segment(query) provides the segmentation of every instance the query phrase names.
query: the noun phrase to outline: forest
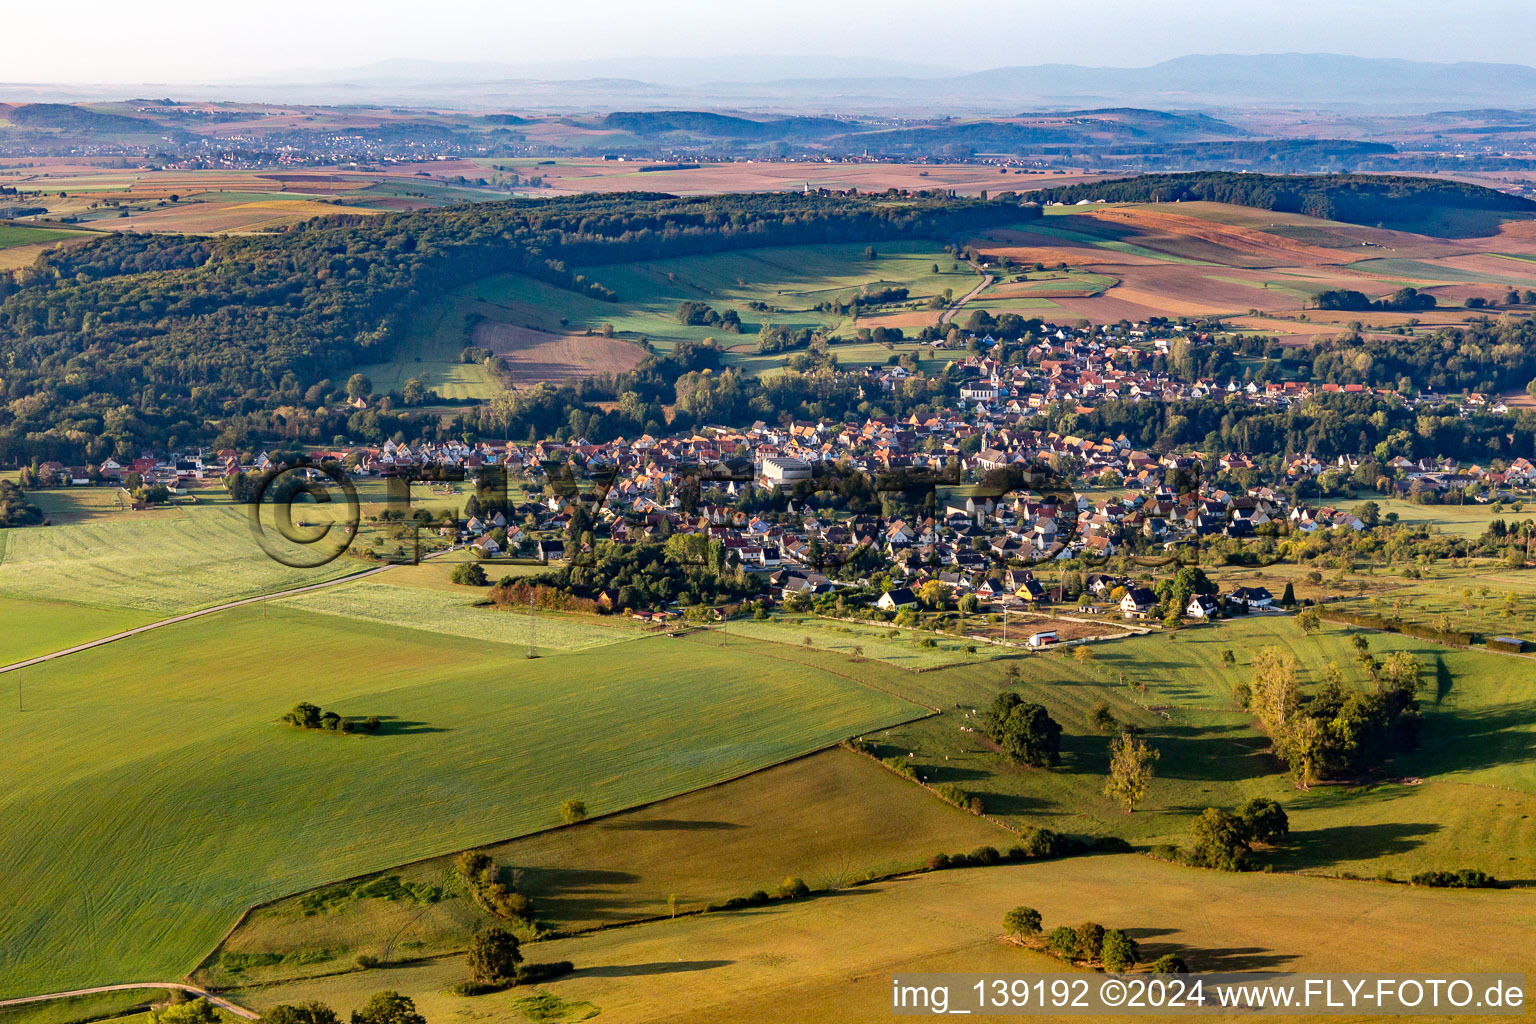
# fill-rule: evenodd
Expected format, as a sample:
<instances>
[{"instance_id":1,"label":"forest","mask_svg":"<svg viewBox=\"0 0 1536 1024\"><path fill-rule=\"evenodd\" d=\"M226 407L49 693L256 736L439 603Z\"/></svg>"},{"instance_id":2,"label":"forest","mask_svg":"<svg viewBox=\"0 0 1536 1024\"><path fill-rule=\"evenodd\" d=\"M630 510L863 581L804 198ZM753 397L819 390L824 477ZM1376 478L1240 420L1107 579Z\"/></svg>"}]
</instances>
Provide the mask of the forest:
<instances>
[{"instance_id":1,"label":"forest","mask_svg":"<svg viewBox=\"0 0 1536 1024\"><path fill-rule=\"evenodd\" d=\"M1418 224L1444 213L1474 211L1520 216L1536 215L1536 202L1469 183L1437 179L1384 175L1333 174L1327 175L1277 175L1230 172L1193 172L1143 175L1123 179L1049 188L1031 194L1031 198L1043 204L1101 200L1113 203L1202 201L1232 204L1357 224Z\"/></svg>"},{"instance_id":2,"label":"forest","mask_svg":"<svg viewBox=\"0 0 1536 1024\"><path fill-rule=\"evenodd\" d=\"M40 458L79 462L135 454L145 445L173 447L185 443L240 443L242 423L284 410L313 409L313 386L357 364L389 357L408 314L455 284L513 270L604 300L616 297L593 276L603 264L768 246L920 238L943 240L1039 214L1008 194L988 200L954 199L944 193L890 193L872 196L776 194L681 198L649 193L479 204L375 217L335 216L308 221L273 235L211 238L121 234L46 253L17 275L0 277L0 465Z\"/></svg>"}]
</instances>

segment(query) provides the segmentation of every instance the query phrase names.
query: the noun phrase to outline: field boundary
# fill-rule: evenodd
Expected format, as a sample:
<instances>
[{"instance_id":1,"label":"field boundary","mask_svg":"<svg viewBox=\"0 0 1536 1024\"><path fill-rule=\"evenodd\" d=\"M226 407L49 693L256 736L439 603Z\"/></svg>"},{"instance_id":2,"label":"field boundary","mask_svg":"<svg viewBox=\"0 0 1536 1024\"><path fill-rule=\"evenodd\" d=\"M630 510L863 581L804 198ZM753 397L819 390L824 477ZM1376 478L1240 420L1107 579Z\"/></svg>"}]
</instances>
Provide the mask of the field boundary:
<instances>
[{"instance_id":1,"label":"field boundary","mask_svg":"<svg viewBox=\"0 0 1536 1024\"><path fill-rule=\"evenodd\" d=\"M211 965L234 932L254 913L308 892L343 885L404 868L422 861L437 859L514 841L527 839L610 819L656 806L672 800L705 792L837 749L847 749L844 738L803 753L714 782L593 816L571 825L560 824L465 847L436 853L326 882L322 885L295 891L249 905L207 954L203 956L185 976L189 978ZM554 939L642 922L638 920L608 924L548 937ZM927 713L894 722L882 728L898 728L938 715L938 709L930 709ZM425 961L459 954L455 952L418 958ZM902 698L917 707L927 706ZM689 911L690 915L706 911ZM400 963L417 962L408 959Z\"/></svg>"}]
</instances>

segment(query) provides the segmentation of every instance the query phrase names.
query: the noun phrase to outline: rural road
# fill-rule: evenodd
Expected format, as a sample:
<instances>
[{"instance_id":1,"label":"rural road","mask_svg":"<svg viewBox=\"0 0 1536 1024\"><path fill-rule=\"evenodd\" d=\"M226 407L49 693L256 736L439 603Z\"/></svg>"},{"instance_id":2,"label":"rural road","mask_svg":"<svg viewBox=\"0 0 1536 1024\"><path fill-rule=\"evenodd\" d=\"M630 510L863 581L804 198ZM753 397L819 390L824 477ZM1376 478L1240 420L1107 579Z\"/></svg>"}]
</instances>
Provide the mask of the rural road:
<instances>
[{"instance_id":1,"label":"rural road","mask_svg":"<svg viewBox=\"0 0 1536 1024\"><path fill-rule=\"evenodd\" d=\"M388 564L323 582L224 603L160 620L65 649L0 667L0 675L98 647L153 630L234 608L296 595L353 582L387 571L396 565ZM424 556L424 559L446 554L456 549L452 547Z\"/></svg>"},{"instance_id":2,"label":"rural road","mask_svg":"<svg viewBox=\"0 0 1536 1024\"><path fill-rule=\"evenodd\" d=\"M953 303L941 314L940 325L948 324L968 302L993 283L994 277L991 273L983 274L982 281L969 292Z\"/></svg>"},{"instance_id":3,"label":"rural road","mask_svg":"<svg viewBox=\"0 0 1536 1024\"><path fill-rule=\"evenodd\" d=\"M196 987L176 982L145 982L108 985L56 993L0 1000L0 1009L10 1007L80 996L118 991L150 989L173 989L185 992L195 997L205 998L213 1005L245 1020L258 1020L260 1015L250 1010Z\"/></svg>"}]
</instances>

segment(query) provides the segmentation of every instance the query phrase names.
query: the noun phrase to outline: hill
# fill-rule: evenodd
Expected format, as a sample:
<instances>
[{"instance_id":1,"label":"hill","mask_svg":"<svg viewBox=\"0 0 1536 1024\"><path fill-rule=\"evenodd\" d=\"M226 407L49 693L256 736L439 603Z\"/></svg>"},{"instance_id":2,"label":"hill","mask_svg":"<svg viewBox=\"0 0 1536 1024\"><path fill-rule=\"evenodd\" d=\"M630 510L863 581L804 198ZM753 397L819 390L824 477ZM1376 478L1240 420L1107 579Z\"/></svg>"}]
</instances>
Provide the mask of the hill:
<instances>
[{"instance_id":1,"label":"hill","mask_svg":"<svg viewBox=\"0 0 1536 1024\"><path fill-rule=\"evenodd\" d=\"M1373 225L1450 236L1492 234L1501 220L1536 216L1536 201L1463 182L1427 178L1344 174L1319 176L1246 174L1227 172L1191 172L1149 175L1040 190L1031 197L1043 204L1105 201L1115 203L1210 201L1349 223Z\"/></svg>"}]
</instances>

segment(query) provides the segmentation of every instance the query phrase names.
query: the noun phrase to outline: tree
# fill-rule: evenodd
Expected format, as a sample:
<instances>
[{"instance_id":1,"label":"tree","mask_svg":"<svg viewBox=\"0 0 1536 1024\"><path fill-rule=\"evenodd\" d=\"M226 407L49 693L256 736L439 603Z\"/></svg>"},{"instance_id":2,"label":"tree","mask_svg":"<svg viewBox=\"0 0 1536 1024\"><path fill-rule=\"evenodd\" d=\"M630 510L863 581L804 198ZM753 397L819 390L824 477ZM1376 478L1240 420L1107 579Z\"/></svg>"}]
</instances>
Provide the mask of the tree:
<instances>
[{"instance_id":1,"label":"tree","mask_svg":"<svg viewBox=\"0 0 1536 1024\"><path fill-rule=\"evenodd\" d=\"M1107 702L1100 701L1093 706L1090 712L1090 723L1098 730L1102 732L1109 732L1114 730L1118 724Z\"/></svg>"},{"instance_id":2,"label":"tree","mask_svg":"<svg viewBox=\"0 0 1536 1024\"><path fill-rule=\"evenodd\" d=\"M1295 617L1296 625L1303 633L1309 635L1319 629L1321 623L1320 614L1317 608L1314 606L1305 608Z\"/></svg>"},{"instance_id":3,"label":"tree","mask_svg":"<svg viewBox=\"0 0 1536 1024\"><path fill-rule=\"evenodd\" d=\"M1094 653L1090 647L1086 645L1079 645L1074 649L1073 656L1075 660L1081 663L1086 663L1094 659Z\"/></svg>"},{"instance_id":4,"label":"tree","mask_svg":"<svg viewBox=\"0 0 1536 1024\"><path fill-rule=\"evenodd\" d=\"M413 377L407 379L402 386L402 397L405 405L414 406L422 403L426 395L426 389L418 378Z\"/></svg>"},{"instance_id":5,"label":"tree","mask_svg":"<svg viewBox=\"0 0 1536 1024\"><path fill-rule=\"evenodd\" d=\"M778 891L781 898L792 899L802 898L810 893L808 885L800 878L796 876L788 876L780 885Z\"/></svg>"},{"instance_id":6,"label":"tree","mask_svg":"<svg viewBox=\"0 0 1536 1024\"><path fill-rule=\"evenodd\" d=\"M1018 906L1005 913L1003 921L1006 932L1021 938L1039 934L1042 926L1042 919L1038 910L1030 907Z\"/></svg>"},{"instance_id":7,"label":"tree","mask_svg":"<svg viewBox=\"0 0 1536 1024\"><path fill-rule=\"evenodd\" d=\"M517 965L523 961L519 939L507 929L497 926L492 926L477 931L471 940L467 955L468 966L471 978L475 982L488 985L505 984L516 981Z\"/></svg>"},{"instance_id":8,"label":"tree","mask_svg":"<svg viewBox=\"0 0 1536 1024\"><path fill-rule=\"evenodd\" d=\"M1294 583L1288 580L1285 587L1281 600L1281 605L1288 608L1295 606L1296 600L1294 590Z\"/></svg>"},{"instance_id":9,"label":"tree","mask_svg":"<svg viewBox=\"0 0 1536 1024\"><path fill-rule=\"evenodd\" d=\"M1191 862L1199 866L1231 871L1241 870L1246 867L1250 851L1245 824L1236 816L1218 808L1206 808L1192 825L1193 848L1190 857Z\"/></svg>"},{"instance_id":10,"label":"tree","mask_svg":"<svg viewBox=\"0 0 1536 1024\"><path fill-rule=\"evenodd\" d=\"M305 729L317 729L321 727L322 716L321 709L317 706L308 702L300 702L289 712L283 716L283 720L288 723Z\"/></svg>"},{"instance_id":11,"label":"tree","mask_svg":"<svg viewBox=\"0 0 1536 1024\"><path fill-rule=\"evenodd\" d=\"M202 997L186 1002L172 1004L158 1011L152 1011L150 1016L154 1024L218 1024L220 1018L208 1000Z\"/></svg>"},{"instance_id":12,"label":"tree","mask_svg":"<svg viewBox=\"0 0 1536 1024\"><path fill-rule=\"evenodd\" d=\"M950 592L949 586L938 579L930 579L922 584L917 595L925 606L933 610L941 610L946 607Z\"/></svg>"},{"instance_id":13,"label":"tree","mask_svg":"<svg viewBox=\"0 0 1536 1024\"><path fill-rule=\"evenodd\" d=\"M1152 764L1160 758L1159 752L1152 748L1144 741L1127 733L1121 733L1113 743L1110 773L1103 791L1105 795L1121 803L1127 813L1131 813L1145 798L1153 773Z\"/></svg>"},{"instance_id":14,"label":"tree","mask_svg":"<svg viewBox=\"0 0 1536 1024\"><path fill-rule=\"evenodd\" d=\"M1135 941L1120 929L1109 929L1104 932L1099 957L1106 971L1113 973L1120 973L1135 965L1139 958L1139 950Z\"/></svg>"},{"instance_id":15,"label":"tree","mask_svg":"<svg viewBox=\"0 0 1536 1024\"><path fill-rule=\"evenodd\" d=\"M566 825L574 825L586 819L588 812L584 801L578 798L571 798L562 802L560 809L561 818Z\"/></svg>"},{"instance_id":16,"label":"tree","mask_svg":"<svg viewBox=\"0 0 1536 1024\"><path fill-rule=\"evenodd\" d=\"M1054 766L1059 763L1061 726L1051 719L1046 709L1040 704L1024 702L1016 693L1007 692L997 695L991 714L989 732L992 738L1013 761L1036 767Z\"/></svg>"},{"instance_id":17,"label":"tree","mask_svg":"<svg viewBox=\"0 0 1536 1024\"><path fill-rule=\"evenodd\" d=\"M1237 815L1242 821L1250 842L1256 842L1273 845L1284 840L1289 830L1287 814L1279 803L1272 799L1260 797L1252 797L1237 810Z\"/></svg>"},{"instance_id":18,"label":"tree","mask_svg":"<svg viewBox=\"0 0 1536 1024\"><path fill-rule=\"evenodd\" d=\"M365 398L373 393L372 381L362 373L355 373L346 381L345 390L348 398L355 401L360 398Z\"/></svg>"},{"instance_id":19,"label":"tree","mask_svg":"<svg viewBox=\"0 0 1536 1024\"><path fill-rule=\"evenodd\" d=\"M385 990L374 994L362 1009L354 1011L351 1016L351 1024L426 1024L425 1018L418 1012L412 999L392 990Z\"/></svg>"},{"instance_id":20,"label":"tree","mask_svg":"<svg viewBox=\"0 0 1536 1024\"><path fill-rule=\"evenodd\" d=\"M340 1020L335 1011L325 1004L315 1001L296 1004L280 1004L273 1007L261 1016L261 1024L340 1024Z\"/></svg>"},{"instance_id":21,"label":"tree","mask_svg":"<svg viewBox=\"0 0 1536 1024\"><path fill-rule=\"evenodd\" d=\"M451 582L461 585L478 586L484 586L488 584L488 577L483 567L477 562L464 562L455 567L450 576Z\"/></svg>"},{"instance_id":22,"label":"tree","mask_svg":"<svg viewBox=\"0 0 1536 1024\"><path fill-rule=\"evenodd\" d=\"M1103 926L1093 922L1085 922L1077 927L1074 932L1075 942L1074 955L1076 959L1090 961L1098 959L1101 954L1106 930Z\"/></svg>"}]
</instances>

